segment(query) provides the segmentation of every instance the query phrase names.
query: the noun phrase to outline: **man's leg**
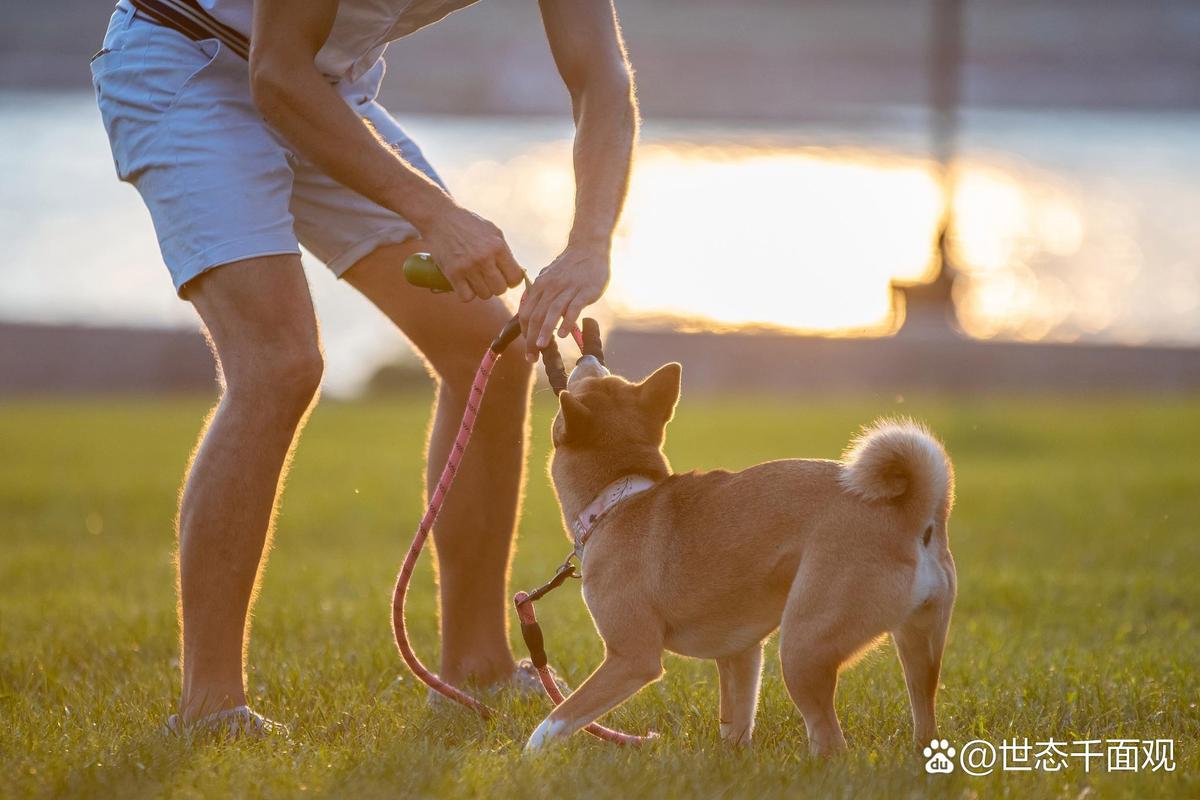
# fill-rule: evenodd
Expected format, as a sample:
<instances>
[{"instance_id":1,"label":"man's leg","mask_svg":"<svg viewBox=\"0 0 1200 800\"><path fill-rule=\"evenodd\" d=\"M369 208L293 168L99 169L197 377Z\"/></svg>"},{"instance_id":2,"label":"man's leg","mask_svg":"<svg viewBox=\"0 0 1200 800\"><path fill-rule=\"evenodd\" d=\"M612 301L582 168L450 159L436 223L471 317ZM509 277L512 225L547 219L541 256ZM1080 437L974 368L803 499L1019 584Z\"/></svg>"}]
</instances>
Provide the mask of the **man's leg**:
<instances>
[{"instance_id":1,"label":"man's leg","mask_svg":"<svg viewBox=\"0 0 1200 800\"><path fill-rule=\"evenodd\" d=\"M258 258L230 264L203 274L187 285L184 297L196 307L211 337L225 385L188 469L179 514L179 578L183 683L180 710L184 722L245 703L244 662L249 629L248 620L290 448L319 387L323 367L317 326L307 284L297 255Z\"/></svg>"},{"instance_id":2,"label":"man's leg","mask_svg":"<svg viewBox=\"0 0 1200 800\"><path fill-rule=\"evenodd\" d=\"M518 343L498 363L492 375L472 441L434 531L440 593L442 645L441 676L452 682L493 683L510 675L514 668L507 635L507 581L509 560L524 475L531 370ZM406 256L423 248L418 240L379 248L345 273L344 278L394 321L428 360L439 379L435 412L428 450L427 486L434 485L453 443L477 367L487 346L511 315L499 299L463 303L452 295L438 295L407 285L400 269Z\"/></svg>"}]
</instances>

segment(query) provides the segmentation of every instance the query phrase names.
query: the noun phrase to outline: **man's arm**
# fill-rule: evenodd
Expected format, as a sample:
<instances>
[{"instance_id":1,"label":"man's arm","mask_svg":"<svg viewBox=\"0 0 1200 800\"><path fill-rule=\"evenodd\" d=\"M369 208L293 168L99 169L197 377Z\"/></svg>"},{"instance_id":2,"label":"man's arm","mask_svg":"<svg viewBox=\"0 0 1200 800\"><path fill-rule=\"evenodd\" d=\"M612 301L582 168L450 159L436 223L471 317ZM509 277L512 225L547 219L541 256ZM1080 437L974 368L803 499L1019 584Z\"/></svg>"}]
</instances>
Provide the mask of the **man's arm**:
<instances>
[{"instance_id":1,"label":"man's arm","mask_svg":"<svg viewBox=\"0 0 1200 800\"><path fill-rule=\"evenodd\" d=\"M498 227L459 206L436 184L381 142L316 68L314 58L330 34L339 0L255 0L250 59L251 88L255 102L265 119L299 152L336 180L413 222L462 300L492 297L519 283L523 277Z\"/></svg>"},{"instance_id":2,"label":"man's arm","mask_svg":"<svg viewBox=\"0 0 1200 800\"><path fill-rule=\"evenodd\" d=\"M638 119L632 76L611 0L539 0L550 47L562 79L570 92L576 126L574 165L576 183L575 216L566 248L540 275L522 301L520 313L530 361L548 343L560 318L559 336L566 336L584 308L599 299L608 283L612 236L626 195Z\"/></svg>"}]
</instances>

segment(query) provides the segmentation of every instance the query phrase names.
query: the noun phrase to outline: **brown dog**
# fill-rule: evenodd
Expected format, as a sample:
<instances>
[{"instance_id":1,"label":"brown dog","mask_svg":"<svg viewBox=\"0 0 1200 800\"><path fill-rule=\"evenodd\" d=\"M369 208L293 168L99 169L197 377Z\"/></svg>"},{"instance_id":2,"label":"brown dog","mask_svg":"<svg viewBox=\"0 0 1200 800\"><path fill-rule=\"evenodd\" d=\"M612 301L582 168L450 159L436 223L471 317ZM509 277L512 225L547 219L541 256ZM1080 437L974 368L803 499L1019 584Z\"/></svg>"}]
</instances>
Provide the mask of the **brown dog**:
<instances>
[{"instance_id":1,"label":"brown dog","mask_svg":"<svg viewBox=\"0 0 1200 800\"><path fill-rule=\"evenodd\" d=\"M781 459L738 472L672 473L661 447L680 392L680 365L668 364L637 385L615 376L589 355L573 371L553 425L552 478L568 530L574 532L582 563L584 599L607 649L605 659L595 672L539 725L526 746L531 751L579 730L660 677L662 650L716 661L720 679L720 734L729 743L749 742L754 724L764 638L780 627L780 656L787 689L804 718L813 754L834 754L847 746L833 704L839 670L891 632L906 676L917 743L926 744L936 734L935 699L944 644L956 591L956 573L948 545L947 521L953 500L953 469L940 443L922 428L910 422L876 422L852 443L843 461Z\"/></svg>"}]
</instances>

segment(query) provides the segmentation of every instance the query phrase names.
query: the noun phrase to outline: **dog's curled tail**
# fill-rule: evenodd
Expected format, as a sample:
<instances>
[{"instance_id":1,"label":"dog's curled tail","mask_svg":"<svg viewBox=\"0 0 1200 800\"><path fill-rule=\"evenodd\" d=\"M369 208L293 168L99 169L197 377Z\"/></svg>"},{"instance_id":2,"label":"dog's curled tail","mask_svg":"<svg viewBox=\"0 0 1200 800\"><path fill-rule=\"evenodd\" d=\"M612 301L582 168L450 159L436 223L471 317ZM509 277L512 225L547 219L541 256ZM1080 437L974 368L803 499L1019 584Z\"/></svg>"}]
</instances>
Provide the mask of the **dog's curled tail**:
<instances>
[{"instance_id":1,"label":"dog's curled tail","mask_svg":"<svg viewBox=\"0 0 1200 800\"><path fill-rule=\"evenodd\" d=\"M839 479L842 487L869 502L889 502L899 505L922 525L943 509L948 510L953 501L953 467L942 445L923 425L907 419L881 419L864 428L852 441L843 455L843 468Z\"/></svg>"}]
</instances>

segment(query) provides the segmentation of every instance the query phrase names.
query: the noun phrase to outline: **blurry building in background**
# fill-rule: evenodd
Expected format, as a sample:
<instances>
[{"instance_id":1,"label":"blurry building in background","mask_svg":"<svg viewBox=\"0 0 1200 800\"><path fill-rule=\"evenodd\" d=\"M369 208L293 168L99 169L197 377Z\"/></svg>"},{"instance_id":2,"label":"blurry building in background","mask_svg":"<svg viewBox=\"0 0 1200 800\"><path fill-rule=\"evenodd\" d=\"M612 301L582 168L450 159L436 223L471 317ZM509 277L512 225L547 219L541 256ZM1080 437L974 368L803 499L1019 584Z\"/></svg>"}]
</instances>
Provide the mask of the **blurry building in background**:
<instances>
[{"instance_id":1,"label":"blurry building in background","mask_svg":"<svg viewBox=\"0 0 1200 800\"><path fill-rule=\"evenodd\" d=\"M213 357L203 336L198 331L0 323L0 396L53 394L140 393L212 393L216 387Z\"/></svg>"}]
</instances>

